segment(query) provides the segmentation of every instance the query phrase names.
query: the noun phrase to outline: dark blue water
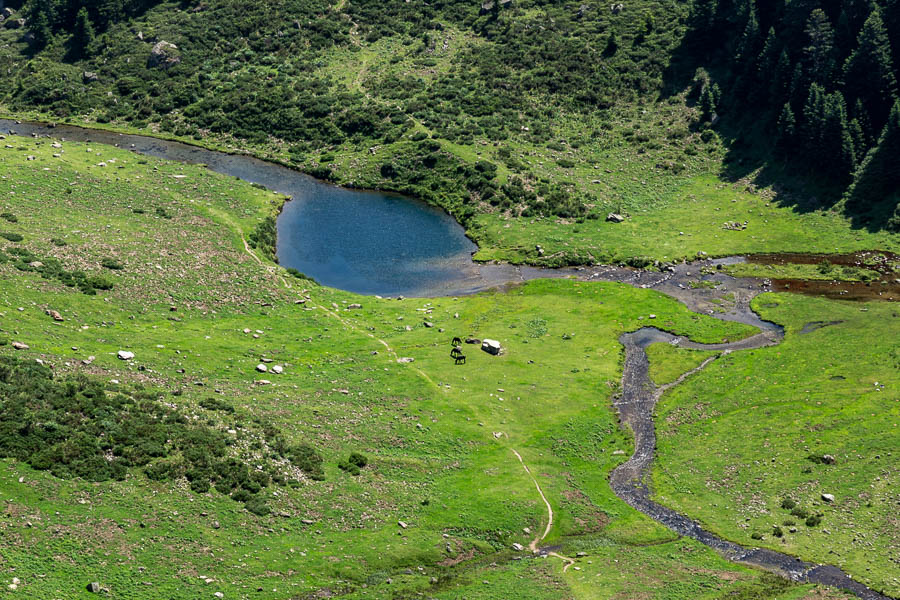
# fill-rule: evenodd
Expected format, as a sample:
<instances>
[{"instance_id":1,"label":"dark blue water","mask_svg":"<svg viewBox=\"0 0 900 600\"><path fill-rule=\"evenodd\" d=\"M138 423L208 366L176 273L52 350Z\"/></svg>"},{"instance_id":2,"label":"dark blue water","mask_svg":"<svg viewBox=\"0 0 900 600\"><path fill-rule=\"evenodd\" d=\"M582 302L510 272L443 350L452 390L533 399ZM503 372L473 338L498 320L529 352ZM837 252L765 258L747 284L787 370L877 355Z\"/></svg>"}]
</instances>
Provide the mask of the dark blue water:
<instances>
[{"instance_id":1,"label":"dark blue water","mask_svg":"<svg viewBox=\"0 0 900 600\"><path fill-rule=\"evenodd\" d=\"M469 293L520 278L518 270L508 266L479 267L471 262L471 255L478 247L466 237L461 226L449 215L420 201L389 194L345 189L320 181L288 168L242 155L232 155L160 139L59 125L55 127L0 119L0 132L53 137L68 140L110 144L159 158L206 165L212 170L258 184L291 197L278 220L277 258L282 266L294 268L327 286L365 294L389 296L431 296Z\"/></svg>"},{"instance_id":2,"label":"dark blue water","mask_svg":"<svg viewBox=\"0 0 900 600\"><path fill-rule=\"evenodd\" d=\"M280 264L295 268L329 285L364 294L417 295L424 288L432 288L457 279L462 263L469 263L476 246L466 238L461 227L444 212L410 199L381 193L350 191L332 186L315 185L310 189L295 189L293 200L287 203L278 221L278 257Z\"/></svg>"}]
</instances>

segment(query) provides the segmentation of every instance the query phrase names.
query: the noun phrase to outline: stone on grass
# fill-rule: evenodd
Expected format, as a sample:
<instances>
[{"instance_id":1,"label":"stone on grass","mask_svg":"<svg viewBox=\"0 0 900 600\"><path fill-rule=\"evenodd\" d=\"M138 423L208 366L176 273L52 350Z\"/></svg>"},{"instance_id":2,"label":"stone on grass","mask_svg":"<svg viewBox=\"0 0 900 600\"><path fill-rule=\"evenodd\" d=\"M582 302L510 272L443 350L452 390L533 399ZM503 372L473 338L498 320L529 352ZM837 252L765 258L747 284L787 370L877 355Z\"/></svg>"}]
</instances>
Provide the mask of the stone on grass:
<instances>
[{"instance_id":1,"label":"stone on grass","mask_svg":"<svg viewBox=\"0 0 900 600\"><path fill-rule=\"evenodd\" d=\"M835 499L834 495L826 493L822 493L821 497L823 501L831 503L835 501Z\"/></svg>"},{"instance_id":2,"label":"stone on grass","mask_svg":"<svg viewBox=\"0 0 900 600\"><path fill-rule=\"evenodd\" d=\"M100 593L100 584L97 582L90 582L86 587L87 591L97 594Z\"/></svg>"},{"instance_id":3,"label":"stone on grass","mask_svg":"<svg viewBox=\"0 0 900 600\"><path fill-rule=\"evenodd\" d=\"M522 551L524 550L524 546L521 544L517 543L513 543L512 546L513 549L517 551Z\"/></svg>"},{"instance_id":4,"label":"stone on grass","mask_svg":"<svg viewBox=\"0 0 900 600\"><path fill-rule=\"evenodd\" d=\"M347 306L347 310L356 309L361 309L362 307L362 305L358 303L354 303Z\"/></svg>"},{"instance_id":5,"label":"stone on grass","mask_svg":"<svg viewBox=\"0 0 900 600\"><path fill-rule=\"evenodd\" d=\"M415 359L411 357L402 357L397 359L397 362L402 364L405 363L410 363L414 362Z\"/></svg>"},{"instance_id":6,"label":"stone on grass","mask_svg":"<svg viewBox=\"0 0 900 600\"><path fill-rule=\"evenodd\" d=\"M14 349L19 350L26 350L30 348L28 345L22 342L17 341L13 341L11 345Z\"/></svg>"},{"instance_id":7,"label":"stone on grass","mask_svg":"<svg viewBox=\"0 0 900 600\"><path fill-rule=\"evenodd\" d=\"M624 221L625 217L620 214L616 213L609 213L606 219L607 222L620 223Z\"/></svg>"},{"instance_id":8,"label":"stone on grass","mask_svg":"<svg viewBox=\"0 0 900 600\"><path fill-rule=\"evenodd\" d=\"M259 372L264 373L268 371L268 369L266 365L261 363L256 366L256 370Z\"/></svg>"},{"instance_id":9,"label":"stone on grass","mask_svg":"<svg viewBox=\"0 0 900 600\"><path fill-rule=\"evenodd\" d=\"M486 352L493 355L500 355L502 347L499 341L490 339L485 339L482 343L481 349Z\"/></svg>"},{"instance_id":10,"label":"stone on grass","mask_svg":"<svg viewBox=\"0 0 900 600\"><path fill-rule=\"evenodd\" d=\"M49 316L55 321L60 322L64 321L64 319L59 312L55 310L48 309L44 312Z\"/></svg>"},{"instance_id":11,"label":"stone on grass","mask_svg":"<svg viewBox=\"0 0 900 600\"><path fill-rule=\"evenodd\" d=\"M398 521L398 525L402 528L405 529L409 526L408 525L406 522L402 521Z\"/></svg>"},{"instance_id":12,"label":"stone on grass","mask_svg":"<svg viewBox=\"0 0 900 600\"><path fill-rule=\"evenodd\" d=\"M117 352L117 356L120 360L124 360L126 361L131 360L136 356L133 352L122 350Z\"/></svg>"},{"instance_id":13,"label":"stone on grass","mask_svg":"<svg viewBox=\"0 0 900 600\"><path fill-rule=\"evenodd\" d=\"M277 374L282 374L283 372L283 367L279 365L275 365L271 368L271 372Z\"/></svg>"}]
</instances>

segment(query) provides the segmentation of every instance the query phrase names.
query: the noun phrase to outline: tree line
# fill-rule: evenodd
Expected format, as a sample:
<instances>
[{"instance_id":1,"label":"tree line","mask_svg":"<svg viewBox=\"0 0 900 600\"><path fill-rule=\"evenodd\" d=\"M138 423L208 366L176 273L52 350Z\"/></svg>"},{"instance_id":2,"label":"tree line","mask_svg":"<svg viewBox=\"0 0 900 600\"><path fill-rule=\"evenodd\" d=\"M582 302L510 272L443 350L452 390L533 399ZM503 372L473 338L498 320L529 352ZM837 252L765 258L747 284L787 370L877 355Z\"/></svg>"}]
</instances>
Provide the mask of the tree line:
<instances>
[{"instance_id":1,"label":"tree line","mask_svg":"<svg viewBox=\"0 0 900 600\"><path fill-rule=\"evenodd\" d=\"M896 207L900 190L900 170L896 165L896 148L900 142L900 106L898 100L900 29L900 3L896 0L790 0L695 0L685 44L712 74L700 95L701 110L708 119L717 116L761 123L770 134L772 155L842 190L847 209L883 222L893 231L900 231L900 208Z\"/></svg>"}]
</instances>

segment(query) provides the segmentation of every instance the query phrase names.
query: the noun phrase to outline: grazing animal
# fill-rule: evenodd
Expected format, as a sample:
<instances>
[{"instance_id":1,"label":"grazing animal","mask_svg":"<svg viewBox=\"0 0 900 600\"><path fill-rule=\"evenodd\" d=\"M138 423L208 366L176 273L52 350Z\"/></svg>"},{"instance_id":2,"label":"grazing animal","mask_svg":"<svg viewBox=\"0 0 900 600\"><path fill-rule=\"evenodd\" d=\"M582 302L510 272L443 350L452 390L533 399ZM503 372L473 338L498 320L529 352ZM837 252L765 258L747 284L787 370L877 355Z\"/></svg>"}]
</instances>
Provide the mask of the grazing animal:
<instances>
[{"instance_id":1,"label":"grazing animal","mask_svg":"<svg viewBox=\"0 0 900 600\"><path fill-rule=\"evenodd\" d=\"M462 353L460 347L456 346L451 350L450 355L452 358L456 358L458 356L462 355Z\"/></svg>"},{"instance_id":2,"label":"grazing animal","mask_svg":"<svg viewBox=\"0 0 900 600\"><path fill-rule=\"evenodd\" d=\"M455 346L459 346L463 343L462 342L461 338L458 337L454 337L451 342L451 345Z\"/></svg>"},{"instance_id":3,"label":"grazing animal","mask_svg":"<svg viewBox=\"0 0 900 600\"><path fill-rule=\"evenodd\" d=\"M457 365L466 363L466 356L461 354L457 354L459 355L454 356L455 364Z\"/></svg>"}]
</instances>

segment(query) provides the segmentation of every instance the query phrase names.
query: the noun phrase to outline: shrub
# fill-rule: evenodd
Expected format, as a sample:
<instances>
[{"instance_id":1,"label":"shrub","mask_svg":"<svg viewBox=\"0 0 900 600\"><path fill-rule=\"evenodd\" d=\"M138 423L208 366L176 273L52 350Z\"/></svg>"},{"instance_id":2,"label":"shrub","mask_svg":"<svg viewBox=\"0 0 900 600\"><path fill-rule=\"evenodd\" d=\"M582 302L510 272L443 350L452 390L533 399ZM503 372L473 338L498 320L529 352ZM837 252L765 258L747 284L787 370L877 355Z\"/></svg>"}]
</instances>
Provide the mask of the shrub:
<instances>
[{"instance_id":1,"label":"shrub","mask_svg":"<svg viewBox=\"0 0 900 600\"><path fill-rule=\"evenodd\" d=\"M754 532L751 534L751 538L755 540L761 540L763 539L763 535L759 532Z\"/></svg>"},{"instance_id":2,"label":"shrub","mask_svg":"<svg viewBox=\"0 0 900 600\"><path fill-rule=\"evenodd\" d=\"M792 515L801 519L806 519L809 515L808 511L801 507L796 507L791 511L791 515Z\"/></svg>"},{"instance_id":3,"label":"shrub","mask_svg":"<svg viewBox=\"0 0 900 600\"><path fill-rule=\"evenodd\" d=\"M789 498L784 498L781 503L781 508L788 510L792 509L796 507L796 503L793 499Z\"/></svg>"},{"instance_id":4,"label":"shrub","mask_svg":"<svg viewBox=\"0 0 900 600\"><path fill-rule=\"evenodd\" d=\"M107 257L102 259L101 260L101 266L108 269L113 270L122 270L125 266L117 260L112 258Z\"/></svg>"},{"instance_id":5,"label":"shrub","mask_svg":"<svg viewBox=\"0 0 900 600\"><path fill-rule=\"evenodd\" d=\"M67 246L67 242L64 240L60 238L51 238L51 243L58 247L63 247Z\"/></svg>"},{"instance_id":6,"label":"shrub","mask_svg":"<svg viewBox=\"0 0 900 600\"><path fill-rule=\"evenodd\" d=\"M213 411L219 411L231 414L235 411L234 407L223 400L221 400L211 397L200 400L199 405L203 408Z\"/></svg>"},{"instance_id":7,"label":"shrub","mask_svg":"<svg viewBox=\"0 0 900 600\"><path fill-rule=\"evenodd\" d=\"M821 515L811 515L806 519L805 523L807 527L814 527L820 524L822 519L821 520Z\"/></svg>"},{"instance_id":8,"label":"shrub","mask_svg":"<svg viewBox=\"0 0 900 600\"><path fill-rule=\"evenodd\" d=\"M250 512L258 516L265 516L270 514L271 510L261 498L256 497L252 497L245 502L245 508Z\"/></svg>"},{"instance_id":9,"label":"shrub","mask_svg":"<svg viewBox=\"0 0 900 600\"><path fill-rule=\"evenodd\" d=\"M361 473L360 469L357 465L344 461L338 463L338 467L342 470L351 474L352 475L357 476Z\"/></svg>"},{"instance_id":10,"label":"shrub","mask_svg":"<svg viewBox=\"0 0 900 600\"><path fill-rule=\"evenodd\" d=\"M19 242L23 241L24 237L20 234L12 232L0 232L0 236L6 239L11 242Z\"/></svg>"},{"instance_id":11,"label":"shrub","mask_svg":"<svg viewBox=\"0 0 900 600\"><path fill-rule=\"evenodd\" d=\"M0 218L2 218L11 223L15 223L18 222L17 216L10 212L2 212L4 213L0 213Z\"/></svg>"},{"instance_id":12,"label":"shrub","mask_svg":"<svg viewBox=\"0 0 900 600\"><path fill-rule=\"evenodd\" d=\"M780 526L775 525L773 528L773 534L774 536L779 538L783 537L784 533Z\"/></svg>"},{"instance_id":13,"label":"shrub","mask_svg":"<svg viewBox=\"0 0 900 600\"><path fill-rule=\"evenodd\" d=\"M357 466L360 468L366 467L368 463L368 460L366 456L358 452L354 452L349 455L348 462Z\"/></svg>"}]
</instances>

